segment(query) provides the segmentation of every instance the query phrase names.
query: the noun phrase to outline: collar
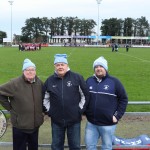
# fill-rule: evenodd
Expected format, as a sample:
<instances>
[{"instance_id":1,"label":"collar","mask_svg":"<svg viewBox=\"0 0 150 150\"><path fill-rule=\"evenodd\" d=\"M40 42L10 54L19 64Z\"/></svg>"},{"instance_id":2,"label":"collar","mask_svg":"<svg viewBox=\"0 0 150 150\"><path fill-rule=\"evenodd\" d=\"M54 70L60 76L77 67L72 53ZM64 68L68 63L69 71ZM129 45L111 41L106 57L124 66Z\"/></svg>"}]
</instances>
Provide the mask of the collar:
<instances>
[{"instance_id":1,"label":"collar","mask_svg":"<svg viewBox=\"0 0 150 150\"><path fill-rule=\"evenodd\" d=\"M101 83L100 82L102 81L102 77L101 79L99 78L94 74L93 76L96 78L97 82Z\"/></svg>"},{"instance_id":2,"label":"collar","mask_svg":"<svg viewBox=\"0 0 150 150\"><path fill-rule=\"evenodd\" d=\"M100 82L105 79L108 75L107 71L106 74L106 75L101 78L99 78L94 74L92 75L96 78L97 82L101 83Z\"/></svg>"},{"instance_id":3,"label":"collar","mask_svg":"<svg viewBox=\"0 0 150 150\"><path fill-rule=\"evenodd\" d=\"M59 77L58 73L55 71L54 74L55 77L57 77L62 78L60 77ZM70 71L70 68L68 67L67 71L64 76Z\"/></svg>"},{"instance_id":4,"label":"collar","mask_svg":"<svg viewBox=\"0 0 150 150\"><path fill-rule=\"evenodd\" d=\"M27 82L33 84L31 83L35 83L36 79L35 80L36 76L34 79L30 80L29 80L23 75L24 80Z\"/></svg>"}]
</instances>

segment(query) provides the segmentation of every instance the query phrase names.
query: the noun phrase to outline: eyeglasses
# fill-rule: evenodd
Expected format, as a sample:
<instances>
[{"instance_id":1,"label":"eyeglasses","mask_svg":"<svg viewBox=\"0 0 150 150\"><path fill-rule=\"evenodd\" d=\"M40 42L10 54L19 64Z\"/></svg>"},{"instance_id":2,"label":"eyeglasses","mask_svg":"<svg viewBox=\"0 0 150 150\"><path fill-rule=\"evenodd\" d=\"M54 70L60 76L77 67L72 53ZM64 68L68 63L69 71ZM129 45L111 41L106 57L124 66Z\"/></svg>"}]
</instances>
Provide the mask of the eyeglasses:
<instances>
[{"instance_id":1,"label":"eyeglasses","mask_svg":"<svg viewBox=\"0 0 150 150\"><path fill-rule=\"evenodd\" d=\"M25 71L30 72L34 72L36 70L34 69L25 69Z\"/></svg>"}]
</instances>

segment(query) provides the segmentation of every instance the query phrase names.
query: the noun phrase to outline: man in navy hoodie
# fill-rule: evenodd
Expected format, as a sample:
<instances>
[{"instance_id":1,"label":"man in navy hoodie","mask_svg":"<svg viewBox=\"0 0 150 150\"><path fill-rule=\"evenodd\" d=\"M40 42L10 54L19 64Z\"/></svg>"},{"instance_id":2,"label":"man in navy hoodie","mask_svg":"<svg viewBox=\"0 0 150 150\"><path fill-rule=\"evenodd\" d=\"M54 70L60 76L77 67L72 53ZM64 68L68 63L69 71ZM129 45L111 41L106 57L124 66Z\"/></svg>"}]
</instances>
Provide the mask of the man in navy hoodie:
<instances>
[{"instance_id":1,"label":"man in navy hoodie","mask_svg":"<svg viewBox=\"0 0 150 150\"><path fill-rule=\"evenodd\" d=\"M101 138L102 142L102 150L112 150L112 137L114 134L116 127L116 125L125 112L127 106L128 100L128 98L125 90L123 86L120 81L116 78L109 75L108 72L108 67L107 60L102 56L97 59L93 62L94 75L90 77L87 79L87 83L90 95L90 99L89 104L86 110L86 116L88 121L87 122L85 132L85 142L87 150L94 150L98 149L96 147L99 139Z\"/></svg>"}]
</instances>

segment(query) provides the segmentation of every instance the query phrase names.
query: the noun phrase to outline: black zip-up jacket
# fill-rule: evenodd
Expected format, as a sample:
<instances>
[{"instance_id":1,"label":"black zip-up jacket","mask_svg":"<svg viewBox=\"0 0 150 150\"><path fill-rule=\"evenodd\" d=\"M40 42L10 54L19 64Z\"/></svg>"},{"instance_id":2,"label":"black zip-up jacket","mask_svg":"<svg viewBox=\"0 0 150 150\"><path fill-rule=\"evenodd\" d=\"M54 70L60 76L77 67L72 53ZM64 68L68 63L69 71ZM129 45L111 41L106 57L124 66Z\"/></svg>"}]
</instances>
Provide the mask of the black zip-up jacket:
<instances>
[{"instance_id":1,"label":"black zip-up jacket","mask_svg":"<svg viewBox=\"0 0 150 150\"><path fill-rule=\"evenodd\" d=\"M90 94L90 97L89 104L87 107L86 114L88 121L96 125L103 126L108 125L112 125L117 123L113 123L113 117L114 115L117 119L118 120L122 117L125 112L128 102L128 98L125 90L121 82L116 78L108 75L108 72L107 75L100 81L94 76L91 77L86 80Z\"/></svg>"},{"instance_id":2,"label":"black zip-up jacket","mask_svg":"<svg viewBox=\"0 0 150 150\"><path fill-rule=\"evenodd\" d=\"M50 116L52 121L57 124L61 126L68 126L81 121L81 116L85 110L88 102L88 91L86 83L81 75L80 75L69 70L65 75L63 78L58 77L56 73L55 73L47 79L44 85L43 95L44 93L45 95L45 97L43 103L48 112L49 116Z\"/></svg>"}]
</instances>

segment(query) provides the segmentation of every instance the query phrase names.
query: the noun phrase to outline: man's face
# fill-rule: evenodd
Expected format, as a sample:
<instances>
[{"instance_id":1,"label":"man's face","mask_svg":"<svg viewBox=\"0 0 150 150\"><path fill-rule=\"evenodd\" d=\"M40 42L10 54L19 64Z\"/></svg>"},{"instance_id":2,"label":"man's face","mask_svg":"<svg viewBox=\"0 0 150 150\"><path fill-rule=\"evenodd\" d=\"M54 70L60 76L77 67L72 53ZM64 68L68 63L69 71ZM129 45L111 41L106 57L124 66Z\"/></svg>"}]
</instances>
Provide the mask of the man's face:
<instances>
[{"instance_id":1,"label":"man's face","mask_svg":"<svg viewBox=\"0 0 150 150\"><path fill-rule=\"evenodd\" d=\"M99 78L101 78L105 76L106 74L106 70L101 66L99 65L95 67L94 72L95 70L95 75Z\"/></svg>"},{"instance_id":2,"label":"man's face","mask_svg":"<svg viewBox=\"0 0 150 150\"><path fill-rule=\"evenodd\" d=\"M68 64L62 63L57 63L53 66L55 67L55 71L57 72L58 76L63 77L66 73L68 69Z\"/></svg>"},{"instance_id":3,"label":"man's face","mask_svg":"<svg viewBox=\"0 0 150 150\"><path fill-rule=\"evenodd\" d=\"M30 81L34 79L36 75L36 69L33 67L29 67L23 71L23 73L25 77L28 81Z\"/></svg>"}]
</instances>

